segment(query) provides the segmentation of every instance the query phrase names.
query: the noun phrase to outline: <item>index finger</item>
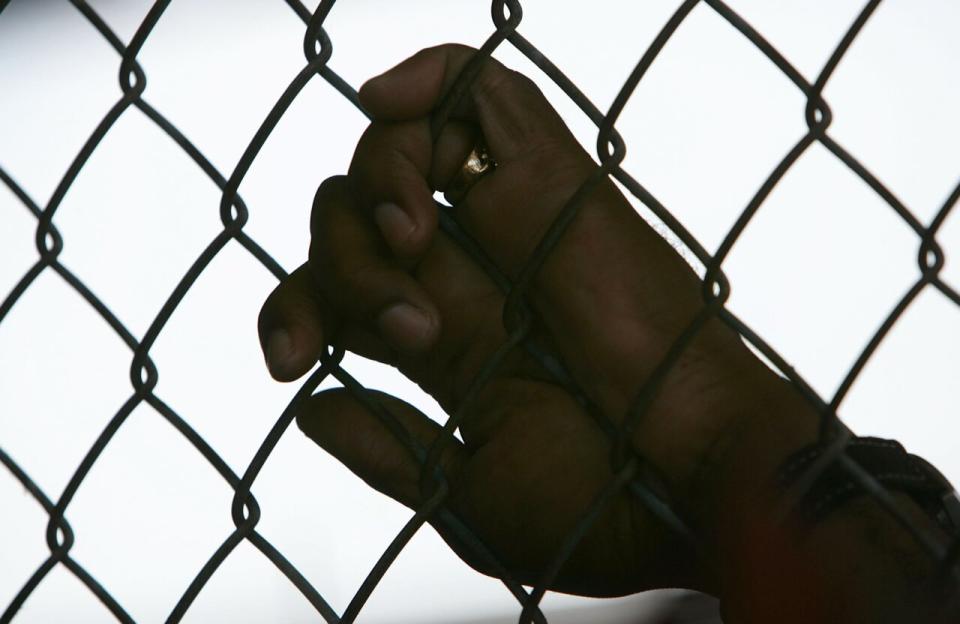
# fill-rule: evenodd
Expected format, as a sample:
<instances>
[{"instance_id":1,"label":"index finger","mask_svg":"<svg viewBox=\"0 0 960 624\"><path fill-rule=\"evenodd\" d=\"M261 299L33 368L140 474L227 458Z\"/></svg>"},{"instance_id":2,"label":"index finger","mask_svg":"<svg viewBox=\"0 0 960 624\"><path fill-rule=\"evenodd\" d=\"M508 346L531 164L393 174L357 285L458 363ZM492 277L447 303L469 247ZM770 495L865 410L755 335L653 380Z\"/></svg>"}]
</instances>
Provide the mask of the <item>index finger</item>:
<instances>
[{"instance_id":1,"label":"index finger","mask_svg":"<svg viewBox=\"0 0 960 624\"><path fill-rule=\"evenodd\" d=\"M504 66L497 60L490 58L483 61L467 92L453 112L453 118L479 123L491 152L502 164L533 150L541 150L546 145L562 144L569 149L582 149L558 114L549 104L534 82L525 76ZM359 91L360 101L376 120L395 121L418 119L431 115L451 90L457 78L478 51L472 48L457 44L447 44L423 50L384 73L366 82Z\"/></svg>"}]
</instances>

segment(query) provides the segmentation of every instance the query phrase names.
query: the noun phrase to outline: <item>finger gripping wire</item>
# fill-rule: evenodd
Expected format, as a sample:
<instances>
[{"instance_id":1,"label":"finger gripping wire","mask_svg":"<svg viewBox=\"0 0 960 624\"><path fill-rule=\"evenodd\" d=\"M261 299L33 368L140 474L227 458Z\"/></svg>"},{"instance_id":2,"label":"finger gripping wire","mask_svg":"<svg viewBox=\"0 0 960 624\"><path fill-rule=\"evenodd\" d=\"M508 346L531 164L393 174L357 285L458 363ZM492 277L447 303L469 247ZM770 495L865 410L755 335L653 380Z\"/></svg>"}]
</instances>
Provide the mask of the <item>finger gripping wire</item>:
<instances>
[{"instance_id":1,"label":"finger gripping wire","mask_svg":"<svg viewBox=\"0 0 960 624\"><path fill-rule=\"evenodd\" d=\"M923 290L932 290L960 307L958 291L941 276L947 257L936 235L960 198L960 183L929 224L925 224L829 133L834 115L823 94L838 65L881 2L870 0L856 17L814 81L808 81L765 37L722 0L682 0L638 59L613 59L617 71L631 70L608 110L602 112L556 64L520 33L524 14L521 0L491 0L492 33L461 72L430 120L434 141L494 53L505 43L524 55L596 125L597 168L556 210L556 216L517 275L507 278L449 212L441 214L441 227L506 296L501 318L508 339L486 362L430 447L423 447L379 399L348 372L342 349L330 349L290 402L277 408L277 419L242 472L236 474L184 416L165 403L158 385L159 370L150 353L169 320L205 270L228 243L236 243L279 280L287 276L283 267L245 230L251 211L270 209L247 205L240 195L241 184L270 135L307 84L320 80L363 113L356 90L333 69L335 27L326 28L337 1L322 0L312 12L298 0L274 0L278 10L292 11L304 24L302 48L306 64L291 78L231 171L222 173L177 126L149 103L148 71L139 58L171 2L155 0L127 45L85 0L70 0L71 5L117 54L119 93L67 168L46 205L37 204L2 167L0 180L38 222L34 236L39 258L0 303L0 323L43 273L59 275L112 329L129 349L131 394L98 435L58 498L49 498L11 454L0 448L0 463L46 512L45 538L49 553L0 613L0 624L9 622L55 567L64 566L121 622L133 622L126 607L70 555L78 536L68 519L73 498L104 451L137 407L145 404L177 430L234 493L228 513L233 525L169 610L168 622L179 622L211 578L239 544L247 542L261 552L309 602L325 622L351 622L360 617L371 594L412 537L428 522L440 528L458 548L499 578L517 601L520 622L547 622L539 604L604 509L618 496L627 495L696 549L696 538L685 513L673 503L659 468L637 451L633 441L663 382L707 324L721 321L769 360L821 416L821 441L830 453L795 477L799 494L815 480L817 470L840 470L908 529L938 565L946 582L956 582L960 572L960 536L947 544L914 525L883 486L849 456L844 443L849 434L836 414L844 395L891 328ZM870 340L833 397L821 398L781 355L726 307L732 286L722 269L725 258L778 182L813 143L819 143L865 183L917 236L919 277ZM628 144L615 127L627 103L668 42L698 6L726 21L789 79L806 99L801 115L808 130L762 184L712 255L634 175L623 168ZM613 179L651 210L706 268L701 284L702 308L670 346L651 374L637 379L634 400L625 414L603 414L579 385L561 357L536 341L538 313L532 294L536 278L595 189ZM609 438L610 474L527 590L491 544L448 504L456 493L439 460L484 387L514 350L522 350L541 367L544 375L571 394ZM254 495L258 476L302 404L327 379L335 379L389 430L420 468L421 505L376 562L342 614L336 612L316 587L257 527L264 513ZM105 136L131 107L138 109L182 150L183 157L197 165L221 193L218 211L222 226L179 281L139 340L96 293L59 260L66 238L53 222L64 198ZM8 1L0 0L0 21ZM579 2L578 10L589 11L588 3Z\"/></svg>"}]
</instances>

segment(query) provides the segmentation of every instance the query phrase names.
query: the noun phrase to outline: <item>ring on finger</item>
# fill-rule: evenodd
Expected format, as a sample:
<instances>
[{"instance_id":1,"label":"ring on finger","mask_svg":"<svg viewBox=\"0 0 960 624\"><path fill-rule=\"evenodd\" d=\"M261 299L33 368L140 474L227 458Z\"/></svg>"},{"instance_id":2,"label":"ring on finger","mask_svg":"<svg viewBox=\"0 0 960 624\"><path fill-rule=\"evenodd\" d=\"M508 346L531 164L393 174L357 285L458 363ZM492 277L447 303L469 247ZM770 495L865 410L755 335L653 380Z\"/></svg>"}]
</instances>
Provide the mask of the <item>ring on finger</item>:
<instances>
[{"instance_id":1,"label":"ring on finger","mask_svg":"<svg viewBox=\"0 0 960 624\"><path fill-rule=\"evenodd\" d=\"M483 177L496 169L497 163L491 156L485 144L481 139L474 147L449 184L444 192L445 199L452 205L460 203L474 185Z\"/></svg>"}]
</instances>

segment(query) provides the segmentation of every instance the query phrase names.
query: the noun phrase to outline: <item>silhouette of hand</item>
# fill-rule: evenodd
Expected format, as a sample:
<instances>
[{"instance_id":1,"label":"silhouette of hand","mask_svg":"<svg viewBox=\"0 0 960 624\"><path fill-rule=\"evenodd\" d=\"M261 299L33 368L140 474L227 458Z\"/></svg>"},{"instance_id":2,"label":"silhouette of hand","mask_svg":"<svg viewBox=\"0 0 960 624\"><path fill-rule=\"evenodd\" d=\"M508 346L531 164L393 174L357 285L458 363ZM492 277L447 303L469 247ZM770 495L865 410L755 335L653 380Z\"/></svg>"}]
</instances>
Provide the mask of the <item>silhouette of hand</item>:
<instances>
[{"instance_id":1,"label":"silhouette of hand","mask_svg":"<svg viewBox=\"0 0 960 624\"><path fill-rule=\"evenodd\" d=\"M530 79L489 60L435 143L431 138L430 116L474 50L449 44L421 52L363 85L359 97L374 119L357 146L348 175L325 180L315 198L309 261L275 289L261 312L260 334L271 372L279 380L293 380L308 371L329 343L395 366L434 397L449 414L458 410L480 369L509 339L503 325L504 294L439 228L434 192L444 190L481 136L499 166L477 182L454 209L459 222L506 275L515 278L557 213L597 167ZM500 557L520 581L533 585L584 512L613 478L610 439L580 404L521 348L514 348L470 402L460 428L463 443L452 439L440 461L452 488L447 502ZM674 341L701 309L700 281L680 256L640 217L606 177L585 198L574 219L529 286L529 301L537 319L533 339L558 354L591 401L614 425L623 422L638 391ZM710 505L701 494L702 472L717 464L718 442L772 406L783 389L779 379L749 353L737 336L718 321L711 321L670 371L632 436L633 448L657 468L676 504L693 518L709 523ZM698 557L622 488L597 518L560 573L552 589L596 596L618 595L664 585L709 589L715 582ZM380 421L345 391L324 391L311 399L298 416L300 428L374 488L415 509L421 502L419 466ZM441 428L402 400L381 394L382 402L414 438L428 448ZM464 560L484 572L490 571L445 535Z\"/></svg>"}]
</instances>

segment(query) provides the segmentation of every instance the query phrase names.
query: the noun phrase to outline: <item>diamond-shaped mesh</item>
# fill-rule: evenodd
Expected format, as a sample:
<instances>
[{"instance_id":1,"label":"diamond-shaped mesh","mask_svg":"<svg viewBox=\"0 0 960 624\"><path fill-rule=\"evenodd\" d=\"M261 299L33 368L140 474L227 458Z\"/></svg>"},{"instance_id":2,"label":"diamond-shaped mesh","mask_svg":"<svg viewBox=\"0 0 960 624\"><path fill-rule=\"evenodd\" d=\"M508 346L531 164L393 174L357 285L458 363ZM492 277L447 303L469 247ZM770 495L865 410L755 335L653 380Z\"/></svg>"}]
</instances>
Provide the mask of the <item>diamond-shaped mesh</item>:
<instances>
[{"instance_id":1,"label":"diamond-shaped mesh","mask_svg":"<svg viewBox=\"0 0 960 624\"><path fill-rule=\"evenodd\" d=\"M511 349L526 349L550 376L589 406L589 401L550 353L530 342L533 311L525 302L529 285L578 210L581 198L607 176L615 179L651 210L707 269L702 283L703 307L637 392L635 403L621 423L606 422L612 449L621 449L658 391L658 384L709 319L719 318L771 361L822 416L821 436L830 436L830 449L800 482L809 484L833 460L843 467L949 571L960 557L960 538L950 544L912 524L888 491L843 452L848 433L835 412L864 366L895 323L923 290L933 289L960 307L960 294L938 276L946 257L935 236L960 197L959 185L928 224L924 224L862 164L828 133L833 115L822 94L837 65L882 0L871 0L860 12L812 84L742 17L720 0L687 0L681 3L637 63L606 113L599 110L577 86L518 31L522 16L521 0L492 0L493 31L438 109L432 124L435 138L485 58L501 45L511 44L551 78L597 127L598 169L564 206L514 282L497 273L450 213L441 211L441 228L485 269L506 294L507 341L474 379L466 401L490 378ZM122 622L134 621L121 604L70 555L75 535L65 516L72 499L111 439L137 406L146 402L170 422L211 464L235 492L231 512L235 527L202 567L170 613L167 621L179 622L212 575L242 540L247 540L267 557L329 622L354 621L377 584L410 539L428 520L441 525L500 577L522 607L521 621L546 621L538 606L545 592L606 503L625 488L667 525L692 540L683 518L647 484L640 468L644 460L633 452L619 453L608 485L600 491L530 592L518 583L477 536L445 504L449 491L437 461L469 407L461 404L430 448L417 447L385 407L341 366L343 351L328 352L285 409L242 474L236 474L192 426L154 394L158 373L149 353L168 321L200 275L229 241L235 240L279 280L287 273L244 229L249 212L237 189L288 107L309 82L320 78L362 111L356 91L328 65L334 48L323 25L336 0L322 0L313 14L297 0L285 2L306 25L303 44L306 63L275 103L228 178L218 171L197 147L145 99L146 74L137 57L171 0L156 1L126 46L85 0L69 1L118 53L121 95L83 145L45 206L40 206L0 167L0 179L37 219L36 244L40 257L0 304L0 322L43 272L54 271L104 319L134 353L129 374L133 393L100 433L57 500L50 499L12 458L0 448L0 461L50 515L46 533L50 554L1 613L0 621L9 621L55 565L64 565ZM919 242L920 277L891 311L865 347L832 397L824 400L766 342L724 306L731 288L722 268L730 250L777 183L812 144L819 142L866 184L913 230ZM701 1L733 26L784 74L806 97L805 117L808 130L763 182L713 255L709 253L642 184L621 167L626 147L615 124L639 82L675 31ZM397 434L422 467L425 501L382 554L344 612L339 615L286 557L256 530L261 511L251 490L263 465L294 418L297 405L328 377L334 377ZM181 150L221 189L220 216L223 227L186 272L141 339L137 340L104 302L58 260L64 241L53 221L61 201L111 127L131 107L136 107L180 146ZM1 13L10 0L0 0Z\"/></svg>"}]
</instances>

